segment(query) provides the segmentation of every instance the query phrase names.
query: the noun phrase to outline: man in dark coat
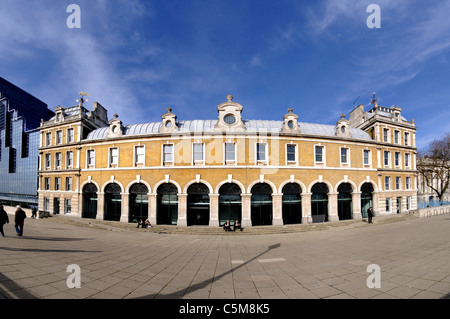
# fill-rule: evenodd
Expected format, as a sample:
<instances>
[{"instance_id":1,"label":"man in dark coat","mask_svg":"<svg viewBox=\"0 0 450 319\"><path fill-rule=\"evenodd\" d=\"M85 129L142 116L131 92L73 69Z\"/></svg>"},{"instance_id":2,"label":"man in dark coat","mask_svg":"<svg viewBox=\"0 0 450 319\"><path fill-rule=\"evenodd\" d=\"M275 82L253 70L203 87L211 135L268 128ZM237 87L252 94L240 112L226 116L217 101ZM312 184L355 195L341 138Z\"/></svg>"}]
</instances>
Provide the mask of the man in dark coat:
<instances>
[{"instance_id":1,"label":"man in dark coat","mask_svg":"<svg viewBox=\"0 0 450 319\"><path fill-rule=\"evenodd\" d=\"M15 214L15 229L17 233L18 236L22 236L23 234L24 221L26 217L26 215L24 211L22 210L20 205L18 205Z\"/></svg>"},{"instance_id":2,"label":"man in dark coat","mask_svg":"<svg viewBox=\"0 0 450 319\"><path fill-rule=\"evenodd\" d=\"M0 233L2 237L6 237L4 235L3 226L4 224L9 223L9 219L7 214L2 205L0 205Z\"/></svg>"},{"instance_id":3,"label":"man in dark coat","mask_svg":"<svg viewBox=\"0 0 450 319\"><path fill-rule=\"evenodd\" d=\"M368 214L368 223L370 224L372 223L373 211L372 207L370 207L367 212Z\"/></svg>"}]
</instances>

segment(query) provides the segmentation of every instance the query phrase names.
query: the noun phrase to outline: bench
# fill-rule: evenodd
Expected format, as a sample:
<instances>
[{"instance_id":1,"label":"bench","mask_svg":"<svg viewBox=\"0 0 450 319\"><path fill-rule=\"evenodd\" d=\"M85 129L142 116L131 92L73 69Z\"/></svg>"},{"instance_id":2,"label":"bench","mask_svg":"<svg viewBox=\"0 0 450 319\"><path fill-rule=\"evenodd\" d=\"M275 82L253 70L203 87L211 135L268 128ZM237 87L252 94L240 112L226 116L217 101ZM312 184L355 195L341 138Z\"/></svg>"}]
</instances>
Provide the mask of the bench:
<instances>
[{"instance_id":1,"label":"bench","mask_svg":"<svg viewBox=\"0 0 450 319\"><path fill-rule=\"evenodd\" d=\"M39 211L39 218L47 218L51 216L49 212L45 211Z\"/></svg>"}]
</instances>

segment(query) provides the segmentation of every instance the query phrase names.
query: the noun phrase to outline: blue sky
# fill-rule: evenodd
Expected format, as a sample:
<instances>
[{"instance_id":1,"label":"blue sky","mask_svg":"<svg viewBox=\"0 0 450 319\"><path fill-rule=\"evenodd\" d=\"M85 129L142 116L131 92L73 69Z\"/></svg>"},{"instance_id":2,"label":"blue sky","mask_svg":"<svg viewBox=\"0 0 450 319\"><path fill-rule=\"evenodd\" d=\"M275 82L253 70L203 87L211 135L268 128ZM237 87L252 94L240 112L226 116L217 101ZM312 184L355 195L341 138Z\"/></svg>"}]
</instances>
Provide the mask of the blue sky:
<instances>
[{"instance_id":1,"label":"blue sky","mask_svg":"<svg viewBox=\"0 0 450 319\"><path fill-rule=\"evenodd\" d=\"M92 102L98 101L108 109L110 118L115 112L125 124L158 121L169 105L180 120L217 119L216 106L226 100L226 95L231 93L236 101L244 106L243 117L247 119L280 120L291 106L302 122L335 124L341 113L349 114L358 98L357 104L365 104L368 111L372 93L376 92L380 104L384 106L400 105L407 120L414 119L418 128L416 140L419 148L449 132L450 112L450 1L380 0L361 1L349 0L296 1L292 0L267 1L263 0L144 0L63 1L43 0L0 0L0 75L44 101L53 109L58 105L67 106L75 105L80 90L91 94L87 107L92 109ZM81 29L67 28L67 6L73 3L81 7ZM367 6L373 3L381 7L381 28L369 29L366 23L368 17Z\"/></svg>"}]
</instances>

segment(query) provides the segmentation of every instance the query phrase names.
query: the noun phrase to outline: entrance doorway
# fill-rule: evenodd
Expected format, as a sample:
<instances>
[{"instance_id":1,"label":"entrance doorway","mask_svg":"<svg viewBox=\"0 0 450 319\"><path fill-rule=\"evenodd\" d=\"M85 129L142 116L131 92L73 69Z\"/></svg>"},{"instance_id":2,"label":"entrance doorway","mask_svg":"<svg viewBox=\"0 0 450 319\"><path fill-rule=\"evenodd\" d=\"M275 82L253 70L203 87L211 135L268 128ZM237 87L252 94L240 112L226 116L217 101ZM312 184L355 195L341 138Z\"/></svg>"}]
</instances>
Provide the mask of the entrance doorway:
<instances>
[{"instance_id":1,"label":"entrance doorway","mask_svg":"<svg viewBox=\"0 0 450 319\"><path fill-rule=\"evenodd\" d=\"M324 222L328 221L328 191L329 193L328 186L324 183L317 183L311 189L312 193L311 198L311 214L313 223Z\"/></svg>"},{"instance_id":2,"label":"entrance doorway","mask_svg":"<svg viewBox=\"0 0 450 319\"><path fill-rule=\"evenodd\" d=\"M339 220L343 220L352 219L352 188L350 183L343 183L339 185L338 190L338 214Z\"/></svg>"},{"instance_id":3,"label":"entrance doorway","mask_svg":"<svg viewBox=\"0 0 450 319\"><path fill-rule=\"evenodd\" d=\"M373 207L373 199L372 194L374 190L373 187L374 186L370 183L364 183L361 187L361 210L362 218L366 218L368 217L367 212L370 207Z\"/></svg>"},{"instance_id":4,"label":"entrance doorway","mask_svg":"<svg viewBox=\"0 0 450 319\"><path fill-rule=\"evenodd\" d=\"M141 183L136 183L130 187L129 202L129 223L136 223L140 220L145 221L148 217L148 189L146 185Z\"/></svg>"},{"instance_id":5,"label":"entrance doorway","mask_svg":"<svg viewBox=\"0 0 450 319\"><path fill-rule=\"evenodd\" d=\"M177 187L170 183L164 183L159 186L157 192L157 224L176 225L178 218L178 204Z\"/></svg>"},{"instance_id":6,"label":"entrance doorway","mask_svg":"<svg viewBox=\"0 0 450 319\"><path fill-rule=\"evenodd\" d=\"M114 183L109 183L105 188L105 195L104 202L105 200L104 213L104 220L115 221L120 221L121 211L121 189L119 185Z\"/></svg>"},{"instance_id":7,"label":"entrance doorway","mask_svg":"<svg viewBox=\"0 0 450 319\"><path fill-rule=\"evenodd\" d=\"M92 183L88 183L83 187L82 204L82 218L84 218L95 219L97 214L97 187Z\"/></svg>"},{"instance_id":8,"label":"entrance doorway","mask_svg":"<svg viewBox=\"0 0 450 319\"><path fill-rule=\"evenodd\" d=\"M252 192L251 201L251 217L253 226L266 225L272 225L272 189L268 184L264 183L258 183L252 187L251 194Z\"/></svg>"},{"instance_id":9,"label":"entrance doorway","mask_svg":"<svg viewBox=\"0 0 450 319\"><path fill-rule=\"evenodd\" d=\"M283 193L282 200L282 206L283 224L296 224L301 223L302 217L301 194L301 189L299 185L295 183L288 183L283 187L282 192Z\"/></svg>"},{"instance_id":10,"label":"entrance doorway","mask_svg":"<svg viewBox=\"0 0 450 319\"><path fill-rule=\"evenodd\" d=\"M230 222L234 222L237 220L241 223L242 214L241 190L239 186L233 183L226 183L220 187L219 192L219 225L222 226L224 225L228 219Z\"/></svg>"},{"instance_id":11,"label":"entrance doorway","mask_svg":"<svg viewBox=\"0 0 450 319\"><path fill-rule=\"evenodd\" d=\"M194 184L190 185L187 191L187 226L196 225L209 225L210 213L210 209L209 190L207 186L203 184L199 183Z\"/></svg>"}]
</instances>

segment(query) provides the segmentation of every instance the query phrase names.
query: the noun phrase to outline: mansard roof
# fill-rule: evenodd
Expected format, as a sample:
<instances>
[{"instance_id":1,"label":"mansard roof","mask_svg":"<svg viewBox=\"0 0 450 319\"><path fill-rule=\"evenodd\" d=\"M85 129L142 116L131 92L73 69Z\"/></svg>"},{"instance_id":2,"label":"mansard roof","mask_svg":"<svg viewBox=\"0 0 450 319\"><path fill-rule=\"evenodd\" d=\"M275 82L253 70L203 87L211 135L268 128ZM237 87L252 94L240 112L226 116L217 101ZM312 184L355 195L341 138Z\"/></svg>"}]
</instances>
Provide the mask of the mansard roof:
<instances>
[{"instance_id":1,"label":"mansard roof","mask_svg":"<svg viewBox=\"0 0 450 319\"><path fill-rule=\"evenodd\" d=\"M247 133L256 133L260 132L275 133L281 133L281 129L283 125L283 121L267 120L243 120ZM189 132L202 132L206 133L211 132L218 132L213 128L217 122L217 118L216 120L199 120L177 121L178 128L178 133ZM158 134L162 122L151 122L149 123L145 123L128 125L124 125L123 136L140 136L145 135ZM301 135L313 135L329 137L330 136L335 137L335 125L316 124L299 122L299 124ZM90 132L87 137L87 140L92 140L106 138L108 133L109 127L103 127ZM350 128L351 137L355 139L366 140L371 140L369 134L362 130L355 128Z\"/></svg>"}]
</instances>

